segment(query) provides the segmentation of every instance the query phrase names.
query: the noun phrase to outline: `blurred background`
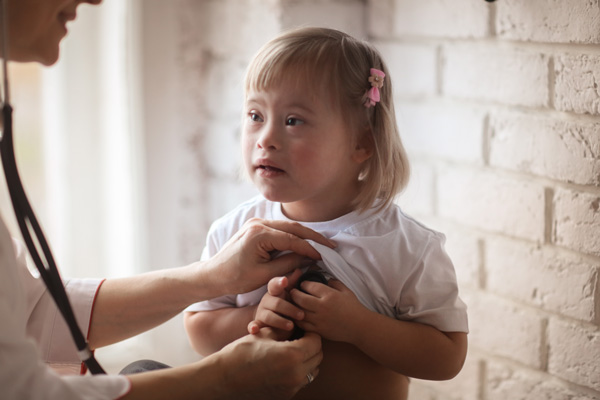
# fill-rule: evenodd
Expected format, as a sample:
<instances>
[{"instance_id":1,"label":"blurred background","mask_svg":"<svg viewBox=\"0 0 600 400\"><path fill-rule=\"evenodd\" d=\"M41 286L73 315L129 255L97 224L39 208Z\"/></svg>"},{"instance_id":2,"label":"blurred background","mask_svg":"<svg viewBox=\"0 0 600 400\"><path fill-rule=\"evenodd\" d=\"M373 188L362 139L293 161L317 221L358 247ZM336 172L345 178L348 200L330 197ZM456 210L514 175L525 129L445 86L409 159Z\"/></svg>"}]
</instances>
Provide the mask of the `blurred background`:
<instances>
[{"instance_id":1,"label":"blurred background","mask_svg":"<svg viewBox=\"0 0 600 400\"><path fill-rule=\"evenodd\" d=\"M492 4L480 0L123 0L105 2L99 7L82 6L61 51L61 62L50 68L28 65L11 65L17 157L25 185L47 234L63 276L114 277L188 264L199 259L210 222L257 192L239 177L239 141L243 74L250 57L264 43L285 29L310 25L333 27L373 42L386 58L393 82L401 133L414 170L408 190L396 200L408 213L448 236L447 249L455 264L462 297L468 303L471 333L468 359L461 374L449 382L412 381L410 399L600 399L600 0L499 0ZM99 360L113 373L134 359L153 358L176 366L199 358L189 347L180 316L151 332L98 352ZM14 233L18 235L4 185L0 191L0 211Z\"/></svg>"}]
</instances>

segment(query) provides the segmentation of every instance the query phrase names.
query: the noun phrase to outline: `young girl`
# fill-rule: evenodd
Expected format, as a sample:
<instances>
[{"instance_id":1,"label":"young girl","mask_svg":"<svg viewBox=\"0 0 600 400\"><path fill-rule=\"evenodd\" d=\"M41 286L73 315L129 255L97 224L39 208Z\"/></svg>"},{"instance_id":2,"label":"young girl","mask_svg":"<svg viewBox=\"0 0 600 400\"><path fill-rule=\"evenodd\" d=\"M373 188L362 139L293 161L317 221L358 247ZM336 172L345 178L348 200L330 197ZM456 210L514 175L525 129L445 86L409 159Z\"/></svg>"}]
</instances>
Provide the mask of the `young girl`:
<instances>
[{"instance_id":1,"label":"young girl","mask_svg":"<svg viewBox=\"0 0 600 400\"><path fill-rule=\"evenodd\" d=\"M461 370L466 354L468 326L465 305L459 298L453 265L443 249L444 237L407 216L392 201L406 184L409 173L407 158L400 140L394 114L391 82L388 71L379 54L371 45L336 30L317 28L304 28L283 34L266 44L257 54L249 66L245 86L245 118L243 128L243 158L246 171L262 195L243 204L214 223L210 230L203 257L213 256L247 220L252 218L297 221L334 240L337 244L335 251L314 243L322 258L317 267L333 278L327 283L303 282L302 291L291 288L299 274L270 282L269 286L249 293L233 295L197 304L189 307L184 320L193 348L206 356L230 342L263 326L273 327L282 340L289 338L295 326L322 335L324 357L317 380L307 375L307 386L296 395L297 399L406 399L409 377L438 380L451 379Z\"/></svg>"}]
</instances>

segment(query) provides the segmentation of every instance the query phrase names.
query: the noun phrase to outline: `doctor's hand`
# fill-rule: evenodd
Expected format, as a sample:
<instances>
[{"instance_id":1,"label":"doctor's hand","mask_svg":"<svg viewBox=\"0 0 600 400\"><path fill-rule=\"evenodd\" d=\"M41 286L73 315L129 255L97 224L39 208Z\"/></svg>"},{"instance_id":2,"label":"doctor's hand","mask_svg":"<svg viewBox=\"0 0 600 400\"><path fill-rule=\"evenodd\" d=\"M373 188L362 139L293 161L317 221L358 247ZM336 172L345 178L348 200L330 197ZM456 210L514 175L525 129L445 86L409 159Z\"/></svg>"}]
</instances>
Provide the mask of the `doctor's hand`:
<instances>
[{"instance_id":1,"label":"doctor's hand","mask_svg":"<svg viewBox=\"0 0 600 400\"><path fill-rule=\"evenodd\" d=\"M223 247L214 257L208 260L211 284L222 288L224 293L245 293L253 290L265 284L271 278L277 276L283 276L294 269L309 264L307 258L314 260L320 259L320 255L305 239L309 239L332 248L335 247L335 243L312 230L294 222L263 220L254 218L247 221L242 227ZM292 252L275 258L274 253L289 251Z\"/></svg>"},{"instance_id":2,"label":"doctor's hand","mask_svg":"<svg viewBox=\"0 0 600 400\"><path fill-rule=\"evenodd\" d=\"M304 312L292 303L289 291L296 286L296 284L302 273L301 269L296 269L293 273L288 276L272 278L269 282L267 286L268 291L262 298L255 312L254 319L248 325L248 332L252 334L258 333L262 327L268 327L272 328L276 336L276 340L280 341L289 339L293 333L294 325L293 320L301 320L304 316Z\"/></svg>"},{"instance_id":3,"label":"doctor's hand","mask_svg":"<svg viewBox=\"0 0 600 400\"><path fill-rule=\"evenodd\" d=\"M229 344L219 351L195 363L177 367L130 375L131 390L120 399L124 400L145 399L203 399L220 400L289 399L309 383L309 374L316 378L323 357L320 337L312 332L298 340L283 342L275 341L271 329L265 328L255 335L248 335Z\"/></svg>"},{"instance_id":4,"label":"doctor's hand","mask_svg":"<svg viewBox=\"0 0 600 400\"><path fill-rule=\"evenodd\" d=\"M264 328L254 335L248 335L226 346L220 351L206 358L217 356L224 360L224 378L228 390L233 392L232 399L289 399L299 390L308 384L307 375L317 376L319 371L318 367L322 360L321 341L320 337L314 333L308 334L299 340L282 342L275 341L273 331L268 328Z\"/></svg>"}]
</instances>

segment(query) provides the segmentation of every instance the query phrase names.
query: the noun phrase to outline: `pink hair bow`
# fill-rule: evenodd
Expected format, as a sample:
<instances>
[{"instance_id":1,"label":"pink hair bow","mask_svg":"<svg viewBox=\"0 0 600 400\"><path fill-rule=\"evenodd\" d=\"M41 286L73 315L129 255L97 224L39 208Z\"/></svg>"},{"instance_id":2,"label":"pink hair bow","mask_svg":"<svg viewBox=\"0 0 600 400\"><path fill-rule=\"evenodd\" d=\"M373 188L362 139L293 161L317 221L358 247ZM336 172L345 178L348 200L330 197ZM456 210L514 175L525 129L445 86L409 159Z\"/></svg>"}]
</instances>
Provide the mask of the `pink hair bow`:
<instances>
[{"instance_id":1,"label":"pink hair bow","mask_svg":"<svg viewBox=\"0 0 600 400\"><path fill-rule=\"evenodd\" d=\"M386 74L382 71L371 67L370 72L371 76L367 79L371 84L371 88L368 90L366 95L367 97L363 105L368 108L375 105L380 101L380 94L379 89L383 87L383 82Z\"/></svg>"}]
</instances>

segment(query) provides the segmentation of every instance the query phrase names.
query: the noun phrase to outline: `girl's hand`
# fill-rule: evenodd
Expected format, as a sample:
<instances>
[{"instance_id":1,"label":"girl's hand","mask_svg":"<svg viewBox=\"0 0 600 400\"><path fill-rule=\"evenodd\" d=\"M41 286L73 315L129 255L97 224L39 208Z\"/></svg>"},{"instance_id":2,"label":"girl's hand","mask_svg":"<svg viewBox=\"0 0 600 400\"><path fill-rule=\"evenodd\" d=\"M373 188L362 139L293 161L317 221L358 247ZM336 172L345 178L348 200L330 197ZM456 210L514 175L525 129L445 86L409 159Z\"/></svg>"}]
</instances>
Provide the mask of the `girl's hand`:
<instances>
[{"instance_id":1,"label":"girl's hand","mask_svg":"<svg viewBox=\"0 0 600 400\"><path fill-rule=\"evenodd\" d=\"M356 321L357 313L366 309L358 300L352 291L341 282L332 278L327 285L315 282L305 281L301 286L307 293L297 290L292 290L290 294L293 302L303 309L305 313L304 319L297 322L298 326L308 332L315 332L328 340L352 343L355 328L351 322Z\"/></svg>"},{"instance_id":2,"label":"girl's hand","mask_svg":"<svg viewBox=\"0 0 600 400\"><path fill-rule=\"evenodd\" d=\"M304 316L304 312L290 302L290 297L289 290L294 287L302 272L298 269L293 272L289 277L279 277L271 279L268 284L268 291L261 300L256 310L254 320L248 324L248 332L251 334L257 334L261 328L266 327L272 328L276 334L278 340L287 340L291 335L294 328L294 322L291 320L302 320Z\"/></svg>"}]
</instances>

